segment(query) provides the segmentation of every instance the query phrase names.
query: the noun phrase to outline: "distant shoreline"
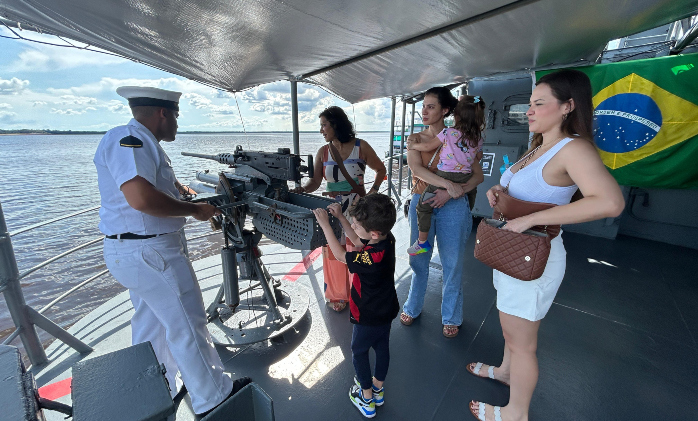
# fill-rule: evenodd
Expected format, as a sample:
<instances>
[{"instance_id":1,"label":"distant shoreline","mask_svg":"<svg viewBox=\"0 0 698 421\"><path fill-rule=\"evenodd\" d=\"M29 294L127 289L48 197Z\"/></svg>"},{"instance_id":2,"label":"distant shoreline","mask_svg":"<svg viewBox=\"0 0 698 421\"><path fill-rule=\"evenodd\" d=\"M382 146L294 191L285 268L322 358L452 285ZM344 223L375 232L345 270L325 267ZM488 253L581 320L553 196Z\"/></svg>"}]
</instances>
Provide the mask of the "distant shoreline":
<instances>
[{"instance_id":1,"label":"distant shoreline","mask_svg":"<svg viewBox=\"0 0 698 421\"><path fill-rule=\"evenodd\" d=\"M102 135L106 133L106 131L78 131L38 130L26 130L22 129L17 131L4 130L0 130L0 136L32 135ZM237 131L233 132L229 131L225 132L195 131L180 131L178 135L189 134L204 134L209 135L232 134L250 134L273 133L293 133L290 131L271 131L249 132L239 132ZM359 131L359 133L387 133L390 131L386 130L387 131ZM316 133L319 131L300 131L300 133Z\"/></svg>"}]
</instances>

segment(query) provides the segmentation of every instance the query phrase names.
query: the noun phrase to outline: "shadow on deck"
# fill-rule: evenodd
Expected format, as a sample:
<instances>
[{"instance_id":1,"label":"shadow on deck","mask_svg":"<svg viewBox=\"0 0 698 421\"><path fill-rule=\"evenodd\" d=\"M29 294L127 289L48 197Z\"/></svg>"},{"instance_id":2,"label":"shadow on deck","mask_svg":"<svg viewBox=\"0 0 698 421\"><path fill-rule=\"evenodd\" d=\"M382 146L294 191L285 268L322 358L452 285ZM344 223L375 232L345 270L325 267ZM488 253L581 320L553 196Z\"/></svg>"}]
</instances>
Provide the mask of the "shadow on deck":
<instances>
[{"instance_id":1,"label":"shadow on deck","mask_svg":"<svg viewBox=\"0 0 698 421\"><path fill-rule=\"evenodd\" d=\"M540 327L539 341L540 378L531 406L530 420L648 420L693 419L698 411L698 281L698 253L694 250L628 237L609 240L565 232L563 236L569 256L566 277L550 312ZM498 364L502 359L503 341L490 269L473 258L474 234L466 255L464 322L460 335L452 340L441 335L440 300L440 272L433 268L423 313L409 328L394 320L391 338L391 364L386 384L386 404L378 409L377 417L388 420L434 420L471 419L467 403L472 399L505 406L508 400L508 388L494 381L476 378L465 371L471 360ZM227 368L239 375L250 375L274 398L277 420L362 420L346 397L354 375L350 348L351 328L346 310L338 315L323 306L321 260L299 282L312 289L308 325L300 325L298 335L286 335L284 345L257 344L237 354L222 352ZM401 304L406 299L411 275L406 257L397 264L397 288ZM406 238L398 238L398 250L405 250L409 244Z\"/></svg>"},{"instance_id":2,"label":"shadow on deck","mask_svg":"<svg viewBox=\"0 0 698 421\"><path fill-rule=\"evenodd\" d=\"M629 237L608 240L564 232L563 236L568 255L566 276L550 312L541 324L538 349L540 376L531 407L530 420L695 420L698 407L698 251ZM464 263L467 267L464 285L464 325L455 339L443 338L440 313L441 275L438 264L433 264L423 314L408 328L395 319L391 336L391 364L386 384L385 405L377 409L379 420L472 420L467 403L473 399L504 406L508 400L508 388L494 381L474 377L466 372L466 365L474 360L497 365L502 359L503 341L490 269L473 258L474 234L470 237ZM320 258L296 282L306 288L310 301L309 311L294 329L277 339L239 348L218 348L226 368L234 377L251 376L273 399L277 420L356 420L363 419L347 398L354 374L350 351L351 331L348 310L336 314L324 305L322 263ZM122 293L70 329L96 346L96 355L130 346L130 307L127 296ZM401 304L406 299L411 274L405 250L408 246L407 223L403 218L393 230L397 238L396 286ZM69 377L69 366L82 358L60 344L54 344L48 353L62 357L37 374L40 387ZM301 258L301 253L275 245L267 245L263 259L273 277L282 278ZM217 256L195 262L206 303L213 297L221 278ZM179 407L177 420L192 419L187 397Z\"/></svg>"}]
</instances>

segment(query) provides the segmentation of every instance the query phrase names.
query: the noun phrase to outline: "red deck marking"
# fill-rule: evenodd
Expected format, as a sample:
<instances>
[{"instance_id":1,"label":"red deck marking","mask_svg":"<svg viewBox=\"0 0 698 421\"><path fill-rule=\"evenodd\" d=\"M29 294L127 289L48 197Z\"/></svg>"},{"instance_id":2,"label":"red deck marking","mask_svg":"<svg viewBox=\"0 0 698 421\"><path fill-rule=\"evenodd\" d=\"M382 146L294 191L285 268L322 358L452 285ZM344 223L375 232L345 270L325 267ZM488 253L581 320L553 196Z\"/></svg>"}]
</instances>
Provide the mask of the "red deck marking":
<instances>
[{"instance_id":1,"label":"red deck marking","mask_svg":"<svg viewBox=\"0 0 698 421\"><path fill-rule=\"evenodd\" d=\"M72 377L67 379L50 384L42 387L38 389L38 392L41 397L46 399L53 400L60 398L67 395L71 393L71 389Z\"/></svg>"},{"instance_id":2,"label":"red deck marking","mask_svg":"<svg viewBox=\"0 0 698 421\"><path fill-rule=\"evenodd\" d=\"M293 267L291 271L285 275L282 279L288 281L295 282L300 276L304 274L307 270L322 253L322 247L318 247L309 254L303 258L303 260Z\"/></svg>"}]
</instances>

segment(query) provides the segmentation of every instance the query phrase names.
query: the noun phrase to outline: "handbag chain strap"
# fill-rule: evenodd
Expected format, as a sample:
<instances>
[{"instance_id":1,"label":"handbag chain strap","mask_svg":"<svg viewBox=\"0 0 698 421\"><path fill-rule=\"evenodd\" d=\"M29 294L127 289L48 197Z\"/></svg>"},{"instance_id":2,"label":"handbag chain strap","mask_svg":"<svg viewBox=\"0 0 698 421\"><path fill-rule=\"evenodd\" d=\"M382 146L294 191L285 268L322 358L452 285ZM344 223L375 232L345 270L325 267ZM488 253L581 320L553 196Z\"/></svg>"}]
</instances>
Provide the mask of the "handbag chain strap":
<instances>
[{"instance_id":1,"label":"handbag chain strap","mask_svg":"<svg viewBox=\"0 0 698 421\"><path fill-rule=\"evenodd\" d=\"M539 145L530 152L530 153L523 157L513 165L512 164L512 168L518 164L518 162L524 161L519 170L515 173L519 173L527 164L535 153L543 146L541 142L541 145ZM512 174L512 176L509 180L506 187L505 186L505 191L507 191L514 174ZM559 138L559 139L552 143L553 146L559 142L561 140L565 138L565 136L563 136Z\"/></svg>"},{"instance_id":2,"label":"handbag chain strap","mask_svg":"<svg viewBox=\"0 0 698 421\"><path fill-rule=\"evenodd\" d=\"M530 153L523 157L513 165L512 164L512 168L516 165L523 160L523 164L522 165L517 172L517 173L523 169L529 161L530 159L535 153L542 145L539 145L530 152ZM513 178L514 174L513 173L509 180L506 187L505 186L504 191L508 191L509 186L512 178Z\"/></svg>"}]
</instances>

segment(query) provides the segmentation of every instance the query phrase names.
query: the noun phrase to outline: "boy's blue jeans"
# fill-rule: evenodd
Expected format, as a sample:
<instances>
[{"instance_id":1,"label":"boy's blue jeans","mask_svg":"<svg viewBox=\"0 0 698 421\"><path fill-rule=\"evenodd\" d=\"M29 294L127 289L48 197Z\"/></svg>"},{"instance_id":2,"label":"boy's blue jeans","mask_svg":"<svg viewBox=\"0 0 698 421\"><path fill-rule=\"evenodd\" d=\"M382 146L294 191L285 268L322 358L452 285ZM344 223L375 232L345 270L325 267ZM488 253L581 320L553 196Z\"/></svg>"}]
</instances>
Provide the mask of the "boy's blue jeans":
<instances>
[{"instance_id":1,"label":"boy's blue jeans","mask_svg":"<svg viewBox=\"0 0 698 421\"><path fill-rule=\"evenodd\" d=\"M428 242L434 246L434 236L438 239L438 250L443 270L442 301L441 311L442 317L442 324L460 326L462 322L463 293L462 288L466 244L472 229L472 218L467 196L456 199L451 199L441 208L433 209L431 224L428 236ZM433 248L428 252L408 257L413 273L408 297L403 307L404 313L414 318L420 315L423 307L429 272L429 263L433 253ZM411 232L410 245L418 239L418 229L416 208L420 195L414 194L411 201L408 216Z\"/></svg>"},{"instance_id":2,"label":"boy's blue jeans","mask_svg":"<svg viewBox=\"0 0 698 421\"><path fill-rule=\"evenodd\" d=\"M372 378L368 352L370 348L373 348L376 356L374 377L379 381L385 381L389 365L390 356L389 353L389 339L391 327L390 323L384 325L370 326L354 324L353 329L351 346L353 363L357 378L363 390L372 388Z\"/></svg>"}]
</instances>

